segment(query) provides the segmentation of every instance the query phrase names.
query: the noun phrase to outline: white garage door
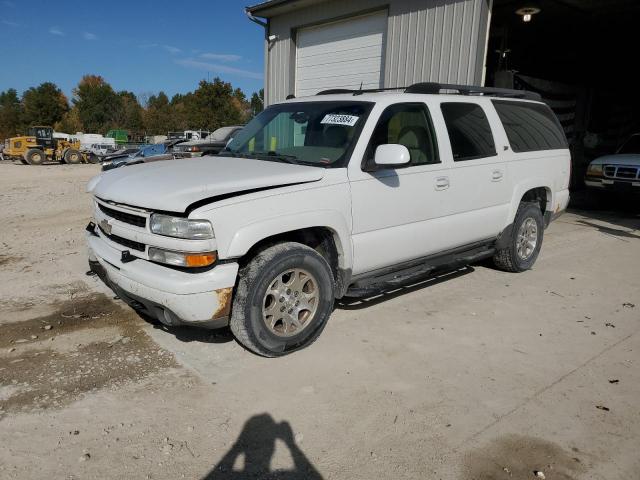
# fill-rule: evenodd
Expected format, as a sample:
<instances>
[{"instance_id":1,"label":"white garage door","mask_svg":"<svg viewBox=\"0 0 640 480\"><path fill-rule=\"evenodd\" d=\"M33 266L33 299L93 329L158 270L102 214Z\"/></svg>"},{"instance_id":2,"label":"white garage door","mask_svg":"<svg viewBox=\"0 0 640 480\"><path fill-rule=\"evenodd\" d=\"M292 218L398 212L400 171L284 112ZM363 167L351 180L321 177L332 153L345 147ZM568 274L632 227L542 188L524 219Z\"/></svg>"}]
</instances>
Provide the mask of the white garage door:
<instances>
[{"instance_id":1,"label":"white garage door","mask_svg":"<svg viewBox=\"0 0 640 480\"><path fill-rule=\"evenodd\" d=\"M322 90L337 88L359 88L362 82L363 88L378 88L382 86L381 71L382 67L383 41L387 23L387 13L383 12L318 26L302 29L297 33L296 70L296 96L300 97L314 94Z\"/></svg>"}]
</instances>

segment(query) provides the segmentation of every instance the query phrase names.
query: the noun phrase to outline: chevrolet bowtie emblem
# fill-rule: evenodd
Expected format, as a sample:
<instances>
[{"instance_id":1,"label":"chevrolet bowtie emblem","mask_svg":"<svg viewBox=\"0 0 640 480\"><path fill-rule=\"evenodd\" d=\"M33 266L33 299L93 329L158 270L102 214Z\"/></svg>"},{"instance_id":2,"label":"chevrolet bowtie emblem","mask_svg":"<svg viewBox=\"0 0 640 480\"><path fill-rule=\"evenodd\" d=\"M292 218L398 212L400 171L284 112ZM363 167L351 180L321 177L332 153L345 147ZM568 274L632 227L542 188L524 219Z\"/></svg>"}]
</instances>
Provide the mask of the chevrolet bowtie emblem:
<instances>
[{"instance_id":1,"label":"chevrolet bowtie emblem","mask_svg":"<svg viewBox=\"0 0 640 480\"><path fill-rule=\"evenodd\" d=\"M112 225L105 219L102 219L99 224L101 228L107 235L111 234L112 229Z\"/></svg>"}]
</instances>

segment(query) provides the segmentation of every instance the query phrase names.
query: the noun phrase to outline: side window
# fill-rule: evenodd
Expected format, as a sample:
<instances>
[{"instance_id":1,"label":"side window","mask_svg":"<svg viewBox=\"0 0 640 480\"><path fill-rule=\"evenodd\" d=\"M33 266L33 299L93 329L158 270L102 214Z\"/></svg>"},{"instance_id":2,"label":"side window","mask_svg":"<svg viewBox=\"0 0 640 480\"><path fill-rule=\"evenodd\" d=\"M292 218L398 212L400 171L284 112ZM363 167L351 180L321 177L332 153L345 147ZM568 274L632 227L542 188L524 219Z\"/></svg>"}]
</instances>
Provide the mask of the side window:
<instances>
[{"instance_id":1,"label":"side window","mask_svg":"<svg viewBox=\"0 0 640 480\"><path fill-rule=\"evenodd\" d=\"M401 103L386 107L379 119L370 141L366 156L367 163L372 164L377 146L385 144L397 144L404 145L409 151L411 160L409 165L419 165L440 163L434 132L430 116L425 104L419 103Z\"/></svg>"},{"instance_id":2,"label":"side window","mask_svg":"<svg viewBox=\"0 0 640 480\"><path fill-rule=\"evenodd\" d=\"M441 103L441 109L447 129L452 149L454 161L461 161L477 159L496 155L495 142L486 116L483 109L478 104L457 102Z\"/></svg>"},{"instance_id":3,"label":"side window","mask_svg":"<svg viewBox=\"0 0 640 480\"><path fill-rule=\"evenodd\" d=\"M561 126L551 109L547 105L536 103L505 101L493 101L494 106L504 127L512 150L517 153L525 152L568 148L567 141Z\"/></svg>"}]
</instances>

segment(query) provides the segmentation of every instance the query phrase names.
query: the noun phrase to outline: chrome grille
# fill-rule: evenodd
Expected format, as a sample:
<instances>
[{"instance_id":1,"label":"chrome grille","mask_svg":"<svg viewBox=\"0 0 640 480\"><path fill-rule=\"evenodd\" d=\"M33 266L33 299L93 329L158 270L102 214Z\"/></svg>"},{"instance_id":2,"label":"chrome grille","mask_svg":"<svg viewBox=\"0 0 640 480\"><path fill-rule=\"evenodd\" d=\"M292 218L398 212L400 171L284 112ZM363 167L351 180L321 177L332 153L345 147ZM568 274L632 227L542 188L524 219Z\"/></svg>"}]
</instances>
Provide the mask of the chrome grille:
<instances>
[{"instance_id":1,"label":"chrome grille","mask_svg":"<svg viewBox=\"0 0 640 480\"><path fill-rule=\"evenodd\" d=\"M99 227L102 234L110 240L123 246L139 251L144 252L145 250L145 244L131 240L115 235L106 233L102 227Z\"/></svg>"},{"instance_id":2,"label":"chrome grille","mask_svg":"<svg viewBox=\"0 0 640 480\"><path fill-rule=\"evenodd\" d=\"M635 180L640 179L640 167L633 166L615 165L605 165L603 171L605 177L623 180Z\"/></svg>"},{"instance_id":3,"label":"chrome grille","mask_svg":"<svg viewBox=\"0 0 640 480\"><path fill-rule=\"evenodd\" d=\"M98 205L101 211L106 215L110 217L125 223L136 226L144 228L146 225L146 218L136 215L124 212L107 207L99 203Z\"/></svg>"}]
</instances>

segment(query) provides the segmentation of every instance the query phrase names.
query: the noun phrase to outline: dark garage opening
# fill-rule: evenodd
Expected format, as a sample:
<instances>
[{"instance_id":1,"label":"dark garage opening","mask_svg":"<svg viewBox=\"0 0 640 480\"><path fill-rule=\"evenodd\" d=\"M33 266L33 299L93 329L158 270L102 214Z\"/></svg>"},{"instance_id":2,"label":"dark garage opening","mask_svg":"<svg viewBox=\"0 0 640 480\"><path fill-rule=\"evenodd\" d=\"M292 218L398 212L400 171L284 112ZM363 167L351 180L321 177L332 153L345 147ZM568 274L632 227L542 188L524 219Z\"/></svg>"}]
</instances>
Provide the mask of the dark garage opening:
<instances>
[{"instance_id":1,"label":"dark garage opening","mask_svg":"<svg viewBox=\"0 0 640 480\"><path fill-rule=\"evenodd\" d=\"M573 163L571 190L582 189L585 170L590 160L598 156L615 152L619 145L633 133L640 132L640 78L638 62L640 55L640 2L636 0L544 0L529 2L506 0L494 0L487 53L486 84L511 88L519 88L538 91L560 119L571 146ZM531 16L528 22L524 20L527 13Z\"/></svg>"}]
</instances>

